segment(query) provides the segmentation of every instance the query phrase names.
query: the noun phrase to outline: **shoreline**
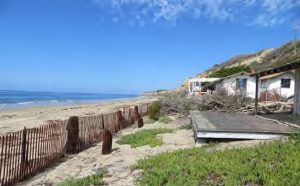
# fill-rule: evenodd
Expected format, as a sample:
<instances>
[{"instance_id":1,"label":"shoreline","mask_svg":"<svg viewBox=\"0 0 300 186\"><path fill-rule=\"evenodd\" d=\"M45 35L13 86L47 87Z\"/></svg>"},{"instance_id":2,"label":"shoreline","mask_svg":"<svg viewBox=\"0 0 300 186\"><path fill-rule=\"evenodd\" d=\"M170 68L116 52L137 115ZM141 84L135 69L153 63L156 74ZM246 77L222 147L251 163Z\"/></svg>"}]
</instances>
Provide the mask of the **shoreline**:
<instances>
[{"instance_id":1,"label":"shoreline","mask_svg":"<svg viewBox=\"0 0 300 186\"><path fill-rule=\"evenodd\" d=\"M140 97L130 98L125 98L106 100L101 100L93 102L76 103L63 105L36 106L24 108L19 108L0 110L0 135L5 133L14 132L23 129L24 127L29 128L37 127L44 124L50 120L63 120L75 115L78 116L83 116L94 115L102 113L112 112L129 105L133 105L153 101L157 99L157 98L141 96Z\"/></svg>"},{"instance_id":2,"label":"shoreline","mask_svg":"<svg viewBox=\"0 0 300 186\"><path fill-rule=\"evenodd\" d=\"M31 100L33 101L28 101L12 103L0 103L0 111L10 110L25 109L36 107L42 107L61 106L66 106L76 104L86 104L101 103L109 101L128 100L141 98L147 96L139 95L135 95L137 96L127 97L114 98L110 98L104 99L106 98L100 99L86 99L78 100L74 99L73 101L70 97L70 100L55 100L57 99L51 100L52 99L41 101L37 101Z\"/></svg>"}]
</instances>

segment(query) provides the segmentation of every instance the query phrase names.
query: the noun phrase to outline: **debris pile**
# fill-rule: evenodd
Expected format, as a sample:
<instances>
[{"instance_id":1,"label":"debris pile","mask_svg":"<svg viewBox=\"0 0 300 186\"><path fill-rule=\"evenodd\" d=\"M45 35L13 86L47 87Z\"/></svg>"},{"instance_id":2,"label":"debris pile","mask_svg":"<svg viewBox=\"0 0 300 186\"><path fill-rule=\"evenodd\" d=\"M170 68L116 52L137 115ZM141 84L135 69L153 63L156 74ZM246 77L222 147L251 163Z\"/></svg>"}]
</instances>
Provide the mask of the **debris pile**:
<instances>
[{"instance_id":1,"label":"debris pile","mask_svg":"<svg viewBox=\"0 0 300 186\"><path fill-rule=\"evenodd\" d=\"M253 99L237 94L233 95L229 95L224 91L219 91L214 94L199 97L197 96L193 96L189 98L184 95L185 94L179 93L173 93L163 96L165 97L161 100L162 106L161 110L162 114L166 114L187 115L189 110L197 110L204 111L209 110L223 112L231 112L249 114L255 114L255 104ZM266 114L286 112L292 112L293 107L293 103L291 102L277 101L279 102L260 102L258 106L258 114Z\"/></svg>"}]
</instances>

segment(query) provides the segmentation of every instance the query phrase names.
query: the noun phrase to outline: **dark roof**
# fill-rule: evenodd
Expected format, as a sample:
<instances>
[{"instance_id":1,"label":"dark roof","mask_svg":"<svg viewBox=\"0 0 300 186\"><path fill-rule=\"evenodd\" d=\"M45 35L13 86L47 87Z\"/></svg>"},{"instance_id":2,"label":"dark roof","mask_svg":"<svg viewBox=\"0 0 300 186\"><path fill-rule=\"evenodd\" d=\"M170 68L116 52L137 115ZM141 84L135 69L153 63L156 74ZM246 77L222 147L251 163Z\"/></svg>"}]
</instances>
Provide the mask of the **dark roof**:
<instances>
[{"instance_id":1,"label":"dark roof","mask_svg":"<svg viewBox=\"0 0 300 186\"><path fill-rule=\"evenodd\" d=\"M288 63L284 65L272 68L267 69L263 71L258 72L255 74L252 75L256 75L260 77L261 77L274 74L283 72L293 70L300 68L300 60L295 61L290 63Z\"/></svg>"}]
</instances>

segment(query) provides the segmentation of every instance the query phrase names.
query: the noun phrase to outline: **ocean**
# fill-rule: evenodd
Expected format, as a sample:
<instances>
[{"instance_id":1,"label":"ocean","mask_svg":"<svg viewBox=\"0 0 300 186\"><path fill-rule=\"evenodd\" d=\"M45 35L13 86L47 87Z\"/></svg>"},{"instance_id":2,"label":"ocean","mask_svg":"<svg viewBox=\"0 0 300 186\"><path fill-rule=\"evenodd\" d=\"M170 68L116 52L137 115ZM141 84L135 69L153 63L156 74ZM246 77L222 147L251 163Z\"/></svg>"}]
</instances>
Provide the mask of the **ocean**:
<instances>
[{"instance_id":1,"label":"ocean","mask_svg":"<svg viewBox=\"0 0 300 186\"><path fill-rule=\"evenodd\" d=\"M88 103L99 102L108 100L123 99L128 99L138 97L138 95L130 94L106 94L84 93L70 93L48 92L26 91L4 90L0 90L0 109L16 108L20 108L36 106L46 106L65 105L77 103Z\"/></svg>"}]
</instances>

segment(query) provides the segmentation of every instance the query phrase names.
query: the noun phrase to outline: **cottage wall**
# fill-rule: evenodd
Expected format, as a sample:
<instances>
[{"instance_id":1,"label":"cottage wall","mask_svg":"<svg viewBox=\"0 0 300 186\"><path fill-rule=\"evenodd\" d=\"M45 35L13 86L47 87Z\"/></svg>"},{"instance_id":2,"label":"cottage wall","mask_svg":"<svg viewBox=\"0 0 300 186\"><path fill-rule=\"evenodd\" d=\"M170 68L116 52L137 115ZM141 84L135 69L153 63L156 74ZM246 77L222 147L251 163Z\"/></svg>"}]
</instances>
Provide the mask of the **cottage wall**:
<instances>
[{"instance_id":1,"label":"cottage wall","mask_svg":"<svg viewBox=\"0 0 300 186\"><path fill-rule=\"evenodd\" d=\"M247 78L247 89L246 96L248 97L255 98L255 94L256 84L255 77L250 76L246 75L237 75L237 76L226 78L219 84L218 83L217 88L219 88L221 87L226 89L228 93L228 94L232 95L235 94L236 90L236 79L239 78Z\"/></svg>"},{"instance_id":2,"label":"cottage wall","mask_svg":"<svg viewBox=\"0 0 300 186\"><path fill-rule=\"evenodd\" d=\"M265 80L266 81L266 85L265 88L260 88L262 92L263 91L274 91L274 90L280 95L284 97L288 97L294 95L295 83L295 78L294 74L290 73L286 73L279 76ZM290 88L281 88L281 79L291 79L291 84Z\"/></svg>"}]
</instances>

